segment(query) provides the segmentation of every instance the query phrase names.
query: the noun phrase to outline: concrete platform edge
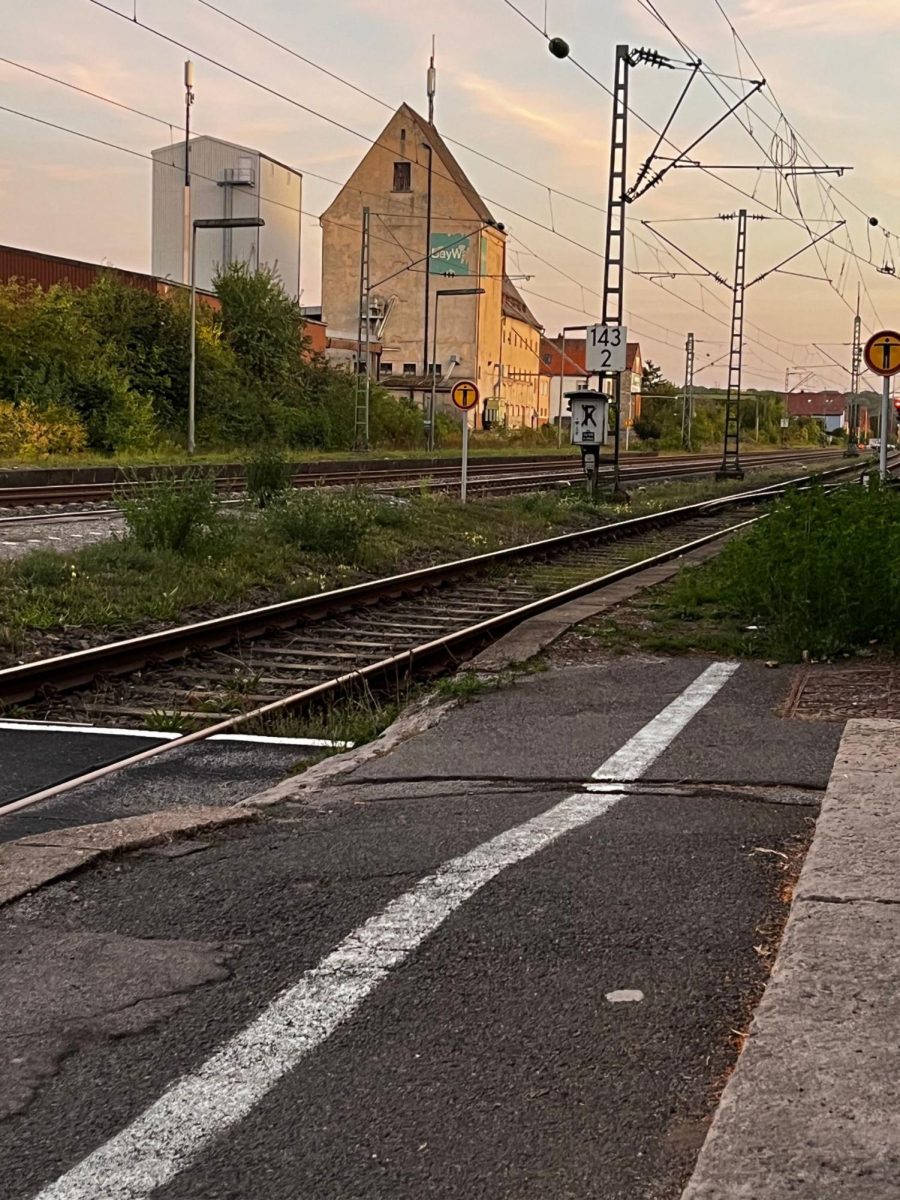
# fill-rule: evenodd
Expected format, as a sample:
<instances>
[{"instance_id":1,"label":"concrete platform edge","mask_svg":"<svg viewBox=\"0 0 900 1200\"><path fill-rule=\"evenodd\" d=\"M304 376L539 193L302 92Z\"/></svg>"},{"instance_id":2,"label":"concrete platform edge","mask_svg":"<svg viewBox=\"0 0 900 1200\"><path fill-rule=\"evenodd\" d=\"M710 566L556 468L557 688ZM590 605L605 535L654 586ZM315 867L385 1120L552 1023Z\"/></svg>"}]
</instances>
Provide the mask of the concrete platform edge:
<instances>
[{"instance_id":1,"label":"concrete platform edge","mask_svg":"<svg viewBox=\"0 0 900 1200\"><path fill-rule=\"evenodd\" d=\"M169 842L205 830L258 820L260 815L250 807L230 808L205 806L169 812L162 811L83 826L72 827L26 837L0 845L0 905L6 904L99 860L116 854Z\"/></svg>"},{"instance_id":2,"label":"concrete platform edge","mask_svg":"<svg viewBox=\"0 0 900 1200\"><path fill-rule=\"evenodd\" d=\"M800 877L774 971L753 1021L744 1051L727 1085L682 1200L840 1200L885 1200L896 1197L900 1162L900 1099L893 1082L900 1070L900 891L896 882L900 875L900 763L896 752L900 721L850 720L842 738L811 847Z\"/></svg>"}]
</instances>

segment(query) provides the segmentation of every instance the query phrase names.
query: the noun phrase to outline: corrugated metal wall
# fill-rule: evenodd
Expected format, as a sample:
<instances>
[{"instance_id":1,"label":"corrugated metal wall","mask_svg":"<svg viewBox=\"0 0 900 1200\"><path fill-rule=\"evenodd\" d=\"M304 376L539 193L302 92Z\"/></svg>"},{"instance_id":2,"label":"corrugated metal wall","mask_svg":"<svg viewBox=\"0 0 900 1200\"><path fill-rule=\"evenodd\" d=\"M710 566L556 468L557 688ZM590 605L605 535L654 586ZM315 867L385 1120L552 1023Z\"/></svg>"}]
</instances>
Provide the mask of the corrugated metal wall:
<instances>
[{"instance_id":1,"label":"corrugated metal wall","mask_svg":"<svg viewBox=\"0 0 900 1200\"><path fill-rule=\"evenodd\" d=\"M76 288L88 288L101 274L108 271L125 283L152 291L158 289L155 279L151 276L43 254L15 247L0 246L0 279L4 282L14 278L37 283L44 289L66 281Z\"/></svg>"}]
</instances>

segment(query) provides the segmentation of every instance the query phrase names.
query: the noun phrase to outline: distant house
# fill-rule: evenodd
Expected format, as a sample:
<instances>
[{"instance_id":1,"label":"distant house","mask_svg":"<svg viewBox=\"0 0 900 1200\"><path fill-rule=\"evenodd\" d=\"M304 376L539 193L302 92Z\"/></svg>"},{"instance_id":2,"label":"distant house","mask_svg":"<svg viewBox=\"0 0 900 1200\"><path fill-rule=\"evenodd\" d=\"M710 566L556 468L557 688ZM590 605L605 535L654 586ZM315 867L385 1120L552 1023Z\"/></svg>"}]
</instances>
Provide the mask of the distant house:
<instances>
[{"instance_id":1,"label":"distant house","mask_svg":"<svg viewBox=\"0 0 900 1200\"><path fill-rule=\"evenodd\" d=\"M851 396L837 391L824 391L820 392L795 392L788 395L788 416L794 418L809 418L817 421L822 425L826 432L833 433L840 430L849 431ZM860 404L859 421L859 430L861 435L866 436L869 431L869 410L864 404Z\"/></svg>"},{"instance_id":2,"label":"distant house","mask_svg":"<svg viewBox=\"0 0 900 1200\"><path fill-rule=\"evenodd\" d=\"M549 383L549 408L550 420L555 423L561 414L565 418L568 414L564 397L567 392L597 387L598 376L587 372L585 365L586 342L583 334L573 337L560 334L555 338L543 338L541 350L541 368ZM643 367L640 344L631 341L627 347L626 370L622 377L623 405L623 429L629 430L640 416ZM611 391L612 383L607 381L606 390Z\"/></svg>"}]
</instances>

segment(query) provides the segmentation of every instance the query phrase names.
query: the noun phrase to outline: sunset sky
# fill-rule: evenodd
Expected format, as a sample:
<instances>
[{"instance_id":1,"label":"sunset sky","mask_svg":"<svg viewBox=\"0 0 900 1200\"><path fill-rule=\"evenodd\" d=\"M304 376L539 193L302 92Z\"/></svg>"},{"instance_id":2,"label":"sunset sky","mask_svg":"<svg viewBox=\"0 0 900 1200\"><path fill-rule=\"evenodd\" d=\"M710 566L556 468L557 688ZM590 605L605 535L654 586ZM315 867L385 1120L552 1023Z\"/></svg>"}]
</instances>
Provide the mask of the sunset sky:
<instances>
[{"instance_id":1,"label":"sunset sky","mask_svg":"<svg viewBox=\"0 0 900 1200\"><path fill-rule=\"evenodd\" d=\"M138 152L130 155L0 110L0 242L145 271L149 270L150 163L140 156L181 135L183 59L195 58L194 129L258 148L304 172L303 304L320 300L318 219L400 100L425 110L425 75L432 34L437 38L438 91L436 121L442 133L498 160L519 174L453 147L475 185L510 232L509 264L530 304L551 335L598 316L607 163L610 102L608 95L573 64L552 58L545 47L545 0L515 0L537 31L502 0L213 0L221 8L376 97L366 97L229 22L201 0L110 0L106 9L88 0L2 0L5 60L0 63L1 105ZM773 274L747 291L746 387L784 386L785 370L809 365L809 387L847 387L848 375L828 358L847 363L858 284L866 330L900 325L900 281L876 268L900 268L900 195L893 64L900 39L900 0L720 0L769 84L739 122L732 117L692 155L707 166L755 166L774 148L779 161L854 167L842 177L802 178L796 186L753 170L717 171L749 197L696 170L678 170L630 209L629 266L642 272L681 270L642 221L673 221L657 228L729 281L734 270L734 222L694 220L733 212L740 206L774 219L750 224L748 278L753 279L843 217L848 227L790 264L788 274ZM680 150L721 115L759 74L714 0L546 0L546 31L569 41L573 56L603 83L610 84L616 43L648 46L683 62L687 54L651 12L653 7L687 47L727 79L698 78L669 133ZM698 337L698 369L726 352L731 292L710 278L631 276L627 280L628 327L671 378L681 380L686 332ZM661 128L686 80L685 71L633 70L631 100L634 112ZM23 71L25 65L143 111L139 116ZM634 117L630 157L634 173L656 139ZM206 54L295 101L280 98L201 59ZM697 383L723 383L722 363L708 366ZM132 21L137 20L191 48L175 46ZM781 106L803 142L796 144L776 105ZM844 253L848 235L859 259Z\"/></svg>"}]
</instances>

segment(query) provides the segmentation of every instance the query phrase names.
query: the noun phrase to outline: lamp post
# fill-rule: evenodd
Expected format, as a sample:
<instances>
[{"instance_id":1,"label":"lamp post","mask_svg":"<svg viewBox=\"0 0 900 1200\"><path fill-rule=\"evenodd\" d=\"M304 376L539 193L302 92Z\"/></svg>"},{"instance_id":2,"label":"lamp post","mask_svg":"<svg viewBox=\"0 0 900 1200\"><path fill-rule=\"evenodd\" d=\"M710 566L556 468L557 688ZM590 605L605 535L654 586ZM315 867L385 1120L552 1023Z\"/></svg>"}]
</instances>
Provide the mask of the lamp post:
<instances>
[{"instance_id":1,"label":"lamp post","mask_svg":"<svg viewBox=\"0 0 900 1200\"><path fill-rule=\"evenodd\" d=\"M193 220L191 231L190 290L190 351L187 450L189 455L193 455L195 447L195 396L196 374L196 235L198 229L224 229L262 227L266 224L263 218L246 217L248 218L217 218Z\"/></svg>"},{"instance_id":2,"label":"lamp post","mask_svg":"<svg viewBox=\"0 0 900 1200\"><path fill-rule=\"evenodd\" d=\"M433 452L435 448L435 419L437 372L437 346L439 303L442 297L451 296L468 296L484 294L485 288L467 288L463 289L439 289L435 291L432 360L432 382L429 409L428 438L428 452ZM468 413L463 413L463 418L468 423Z\"/></svg>"}]
</instances>

